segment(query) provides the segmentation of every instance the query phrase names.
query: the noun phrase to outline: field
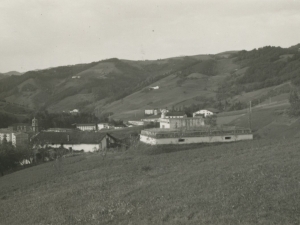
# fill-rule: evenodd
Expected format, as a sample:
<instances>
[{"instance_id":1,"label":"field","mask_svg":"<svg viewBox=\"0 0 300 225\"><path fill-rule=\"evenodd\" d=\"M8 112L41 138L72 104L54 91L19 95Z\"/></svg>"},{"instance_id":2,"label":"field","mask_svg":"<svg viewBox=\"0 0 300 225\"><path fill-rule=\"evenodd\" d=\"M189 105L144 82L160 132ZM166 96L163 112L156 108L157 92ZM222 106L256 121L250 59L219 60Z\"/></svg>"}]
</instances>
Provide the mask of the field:
<instances>
[{"instance_id":1,"label":"field","mask_svg":"<svg viewBox=\"0 0 300 225\"><path fill-rule=\"evenodd\" d=\"M167 149L156 148L140 145L126 151L110 153L105 156L100 154L84 154L80 156L66 158L57 162L50 162L13 173L0 178L0 224L121 224L300 224L300 189L299 139L290 139L283 141L261 139L252 141L208 146L187 146L188 150L178 146L172 146Z\"/></svg>"}]
</instances>

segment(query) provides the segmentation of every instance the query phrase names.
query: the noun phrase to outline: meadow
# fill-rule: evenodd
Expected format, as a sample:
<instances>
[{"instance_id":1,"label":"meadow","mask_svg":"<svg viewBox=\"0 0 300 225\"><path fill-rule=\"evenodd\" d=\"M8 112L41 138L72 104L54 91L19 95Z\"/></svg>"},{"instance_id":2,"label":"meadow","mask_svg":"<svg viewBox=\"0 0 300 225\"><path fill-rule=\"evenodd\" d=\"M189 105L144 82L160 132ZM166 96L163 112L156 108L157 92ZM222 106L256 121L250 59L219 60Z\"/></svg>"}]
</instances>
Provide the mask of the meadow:
<instances>
[{"instance_id":1,"label":"meadow","mask_svg":"<svg viewBox=\"0 0 300 225\"><path fill-rule=\"evenodd\" d=\"M50 162L19 171L0 178L0 224L122 224L287 224L300 224L300 166L299 161L300 153L299 149L300 141L296 139L276 140L259 139L251 141L223 144L182 146L152 147L140 144L125 151L111 152L106 155L95 153L65 158L61 161Z\"/></svg>"}]
</instances>

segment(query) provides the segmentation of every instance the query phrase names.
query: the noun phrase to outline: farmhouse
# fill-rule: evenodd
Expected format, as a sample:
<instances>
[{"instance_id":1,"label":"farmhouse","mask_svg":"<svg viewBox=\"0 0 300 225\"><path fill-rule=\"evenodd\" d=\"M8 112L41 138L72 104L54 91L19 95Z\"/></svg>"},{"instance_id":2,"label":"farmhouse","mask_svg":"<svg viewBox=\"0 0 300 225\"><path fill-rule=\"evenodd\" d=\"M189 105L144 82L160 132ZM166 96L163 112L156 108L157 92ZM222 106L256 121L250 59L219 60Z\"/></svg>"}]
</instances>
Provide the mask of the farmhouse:
<instances>
[{"instance_id":1,"label":"farmhouse","mask_svg":"<svg viewBox=\"0 0 300 225\"><path fill-rule=\"evenodd\" d=\"M204 109L197 111L193 113L193 117L200 116L206 117L207 116L213 115L218 113L220 112L216 109L210 108L206 109Z\"/></svg>"},{"instance_id":2,"label":"farmhouse","mask_svg":"<svg viewBox=\"0 0 300 225\"><path fill-rule=\"evenodd\" d=\"M203 143L226 142L230 142L246 140L253 140L253 135L250 129L238 128L234 127L218 128L203 127L202 129L187 130L173 129L161 129L155 128L153 129L141 130L140 141L152 145L175 144L184 144Z\"/></svg>"},{"instance_id":3,"label":"farmhouse","mask_svg":"<svg viewBox=\"0 0 300 225\"><path fill-rule=\"evenodd\" d=\"M76 124L76 127L81 130L84 131L93 131L97 130L97 128L96 124Z\"/></svg>"},{"instance_id":4,"label":"farmhouse","mask_svg":"<svg viewBox=\"0 0 300 225\"><path fill-rule=\"evenodd\" d=\"M109 129L109 124L107 123L98 123L97 126L98 130L107 129Z\"/></svg>"},{"instance_id":5,"label":"farmhouse","mask_svg":"<svg viewBox=\"0 0 300 225\"><path fill-rule=\"evenodd\" d=\"M116 147L118 144L118 139L111 135L107 133L91 132L67 132L63 133L51 132L44 132L42 131L32 139L33 143L41 147L47 147L58 148L62 146L69 149L76 150L82 150L85 152L92 152Z\"/></svg>"},{"instance_id":6,"label":"farmhouse","mask_svg":"<svg viewBox=\"0 0 300 225\"><path fill-rule=\"evenodd\" d=\"M76 115L80 112L79 111L78 109L74 109L69 111L70 113L71 114Z\"/></svg>"},{"instance_id":7,"label":"farmhouse","mask_svg":"<svg viewBox=\"0 0 300 225\"><path fill-rule=\"evenodd\" d=\"M158 109L145 109L145 115L157 115L158 113Z\"/></svg>"},{"instance_id":8,"label":"farmhouse","mask_svg":"<svg viewBox=\"0 0 300 225\"><path fill-rule=\"evenodd\" d=\"M17 124L13 124L7 128L13 131L23 132L27 132L32 131L32 126L30 124L24 123L15 123Z\"/></svg>"},{"instance_id":9,"label":"farmhouse","mask_svg":"<svg viewBox=\"0 0 300 225\"><path fill-rule=\"evenodd\" d=\"M155 86L153 87L149 87L149 90L155 90L159 89L159 86Z\"/></svg>"},{"instance_id":10,"label":"farmhouse","mask_svg":"<svg viewBox=\"0 0 300 225\"><path fill-rule=\"evenodd\" d=\"M204 123L204 119L199 117L197 119L197 117L195 118L172 118L168 119L164 118L161 118L159 122L160 122L160 128L173 129L188 129L188 130L195 127L201 127L205 125Z\"/></svg>"},{"instance_id":11,"label":"farmhouse","mask_svg":"<svg viewBox=\"0 0 300 225\"><path fill-rule=\"evenodd\" d=\"M10 129L0 129L0 143L3 143L3 141L5 138L7 142L12 142L12 146L13 145L16 147L22 146L27 144L29 139L29 134L28 133L20 132L15 132Z\"/></svg>"}]
</instances>

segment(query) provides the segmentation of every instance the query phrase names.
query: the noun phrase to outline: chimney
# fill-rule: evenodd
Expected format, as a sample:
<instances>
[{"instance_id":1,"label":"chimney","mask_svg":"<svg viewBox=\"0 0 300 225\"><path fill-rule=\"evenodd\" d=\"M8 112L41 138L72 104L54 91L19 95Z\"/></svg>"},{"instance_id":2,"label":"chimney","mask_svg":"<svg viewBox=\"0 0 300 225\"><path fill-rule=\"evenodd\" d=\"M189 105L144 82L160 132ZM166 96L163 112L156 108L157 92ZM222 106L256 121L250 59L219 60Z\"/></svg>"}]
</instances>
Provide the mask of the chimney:
<instances>
[{"instance_id":1,"label":"chimney","mask_svg":"<svg viewBox=\"0 0 300 225\"><path fill-rule=\"evenodd\" d=\"M70 139L70 136L68 134L67 136L67 140L69 143Z\"/></svg>"}]
</instances>

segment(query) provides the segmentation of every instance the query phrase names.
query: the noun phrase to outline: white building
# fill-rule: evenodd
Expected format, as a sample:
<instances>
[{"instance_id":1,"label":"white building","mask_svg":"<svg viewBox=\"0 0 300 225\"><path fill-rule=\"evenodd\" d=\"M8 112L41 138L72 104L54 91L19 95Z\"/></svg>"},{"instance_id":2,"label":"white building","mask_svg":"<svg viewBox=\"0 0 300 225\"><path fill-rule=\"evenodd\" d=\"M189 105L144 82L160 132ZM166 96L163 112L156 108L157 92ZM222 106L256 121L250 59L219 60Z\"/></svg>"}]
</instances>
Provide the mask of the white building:
<instances>
[{"instance_id":1,"label":"white building","mask_svg":"<svg viewBox=\"0 0 300 225\"><path fill-rule=\"evenodd\" d=\"M148 88L151 90L155 90L159 89L159 86L156 86Z\"/></svg>"},{"instance_id":2,"label":"white building","mask_svg":"<svg viewBox=\"0 0 300 225\"><path fill-rule=\"evenodd\" d=\"M99 123L97 124L98 130L106 129L109 129L109 124L107 123Z\"/></svg>"},{"instance_id":3,"label":"white building","mask_svg":"<svg viewBox=\"0 0 300 225\"><path fill-rule=\"evenodd\" d=\"M79 112L79 110L78 109L75 109L68 111L72 114L78 114Z\"/></svg>"},{"instance_id":4,"label":"white building","mask_svg":"<svg viewBox=\"0 0 300 225\"><path fill-rule=\"evenodd\" d=\"M97 129L97 128L96 124L76 124L76 127L81 130L84 131L93 131Z\"/></svg>"},{"instance_id":5,"label":"white building","mask_svg":"<svg viewBox=\"0 0 300 225\"><path fill-rule=\"evenodd\" d=\"M209 129L205 128L197 130L190 130L168 129L156 129L158 128L143 130L141 131L140 140L141 142L152 145L177 144L184 144L205 143L226 142L230 142L246 140L253 140L253 135L250 129L236 128L219 128Z\"/></svg>"},{"instance_id":6,"label":"white building","mask_svg":"<svg viewBox=\"0 0 300 225\"><path fill-rule=\"evenodd\" d=\"M106 149L117 147L119 140L110 134L106 133L94 132L74 132L68 133L46 132L41 132L32 139L33 143L40 148L45 148L50 147L55 148L59 148L63 147L63 148L86 152L93 152Z\"/></svg>"},{"instance_id":7,"label":"white building","mask_svg":"<svg viewBox=\"0 0 300 225\"><path fill-rule=\"evenodd\" d=\"M158 109L145 109L145 115L158 115Z\"/></svg>"},{"instance_id":8,"label":"white building","mask_svg":"<svg viewBox=\"0 0 300 225\"><path fill-rule=\"evenodd\" d=\"M198 111L197 111L193 113L193 117L200 116L206 117L209 116L213 115L218 113L218 110L214 109L203 109Z\"/></svg>"}]
</instances>

